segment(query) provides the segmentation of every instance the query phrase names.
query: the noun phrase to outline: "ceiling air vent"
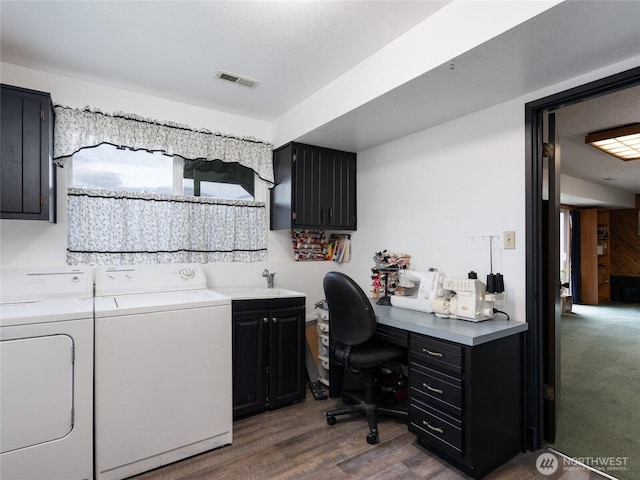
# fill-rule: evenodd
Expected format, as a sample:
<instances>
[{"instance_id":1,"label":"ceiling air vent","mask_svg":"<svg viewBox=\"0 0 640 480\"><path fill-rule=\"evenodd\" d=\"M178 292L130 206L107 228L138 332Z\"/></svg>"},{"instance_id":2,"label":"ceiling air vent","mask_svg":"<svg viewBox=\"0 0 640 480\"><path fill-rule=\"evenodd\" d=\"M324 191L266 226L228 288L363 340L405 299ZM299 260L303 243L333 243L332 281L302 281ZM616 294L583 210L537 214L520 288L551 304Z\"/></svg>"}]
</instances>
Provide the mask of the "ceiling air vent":
<instances>
[{"instance_id":1,"label":"ceiling air vent","mask_svg":"<svg viewBox=\"0 0 640 480\"><path fill-rule=\"evenodd\" d=\"M231 82L249 87L254 88L261 82L253 79L228 72L223 71L219 71L216 75L217 78Z\"/></svg>"}]
</instances>

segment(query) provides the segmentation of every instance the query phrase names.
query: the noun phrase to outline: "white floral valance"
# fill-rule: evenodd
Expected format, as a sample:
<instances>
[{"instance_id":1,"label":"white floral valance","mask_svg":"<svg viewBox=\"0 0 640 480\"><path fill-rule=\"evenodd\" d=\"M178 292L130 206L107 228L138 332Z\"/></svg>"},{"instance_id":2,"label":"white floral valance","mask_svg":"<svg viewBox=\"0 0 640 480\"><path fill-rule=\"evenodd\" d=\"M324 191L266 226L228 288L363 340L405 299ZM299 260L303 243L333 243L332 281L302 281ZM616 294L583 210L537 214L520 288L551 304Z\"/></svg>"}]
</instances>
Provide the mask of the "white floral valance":
<instances>
[{"instance_id":1,"label":"white floral valance","mask_svg":"<svg viewBox=\"0 0 640 480\"><path fill-rule=\"evenodd\" d=\"M78 109L57 105L55 107L56 118L54 126L54 160L60 165L69 157L83 148L95 147L104 143L136 150L160 151L170 155L177 155L189 160L219 160L229 163L238 163L253 170L260 178L272 184L274 180L271 143L251 137L240 137L203 130L195 130L187 126L175 123L157 121L130 114L119 113L107 114L95 109Z\"/></svg>"},{"instance_id":2,"label":"white floral valance","mask_svg":"<svg viewBox=\"0 0 640 480\"><path fill-rule=\"evenodd\" d=\"M71 265L114 265L148 263L174 263L251 262L267 260L266 206L262 202L183 196L116 192L78 188L68 188L68 224L67 263Z\"/></svg>"}]
</instances>

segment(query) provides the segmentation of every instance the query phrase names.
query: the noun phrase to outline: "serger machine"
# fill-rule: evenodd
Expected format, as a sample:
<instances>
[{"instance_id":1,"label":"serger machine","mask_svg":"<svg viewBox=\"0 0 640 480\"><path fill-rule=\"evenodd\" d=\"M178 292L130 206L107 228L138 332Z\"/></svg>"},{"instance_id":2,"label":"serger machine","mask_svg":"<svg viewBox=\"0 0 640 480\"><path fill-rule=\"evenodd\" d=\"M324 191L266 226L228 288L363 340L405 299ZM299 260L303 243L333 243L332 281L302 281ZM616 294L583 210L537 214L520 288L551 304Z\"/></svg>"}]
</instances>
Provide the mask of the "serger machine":
<instances>
[{"instance_id":1,"label":"serger machine","mask_svg":"<svg viewBox=\"0 0 640 480\"><path fill-rule=\"evenodd\" d=\"M395 295L391 297L391 305L393 306L435 314L440 317L447 318L453 318L477 322L493 318L496 301L502 299L503 293L487 293L485 284L478 279L447 278L443 272L435 271L423 272L406 270L399 273L399 285L404 288L406 295Z\"/></svg>"},{"instance_id":2,"label":"serger machine","mask_svg":"<svg viewBox=\"0 0 640 480\"><path fill-rule=\"evenodd\" d=\"M494 308L496 301L501 294L493 293L487 293L485 284L481 280L440 277L434 284L430 296L431 311L440 317L460 319L477 322L494 318Z\"/></svg>"}]
</instances>

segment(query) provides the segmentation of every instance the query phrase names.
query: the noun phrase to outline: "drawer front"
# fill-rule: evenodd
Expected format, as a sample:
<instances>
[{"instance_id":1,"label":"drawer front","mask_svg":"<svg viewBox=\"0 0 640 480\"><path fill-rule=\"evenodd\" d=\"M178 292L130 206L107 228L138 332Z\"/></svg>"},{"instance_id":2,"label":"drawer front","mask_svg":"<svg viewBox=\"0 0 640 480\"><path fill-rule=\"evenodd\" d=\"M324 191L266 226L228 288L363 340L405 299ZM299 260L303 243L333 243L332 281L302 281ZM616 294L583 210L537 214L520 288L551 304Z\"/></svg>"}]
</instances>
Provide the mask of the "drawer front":
<instances>
[{"instance_id":1,"label":"drawer front","mask_svg":"<svg viewBox=\"0 0 640 480\"><path fill-rule=\"evenodd\" d=\"M449 371L459 374L463 373L463 347L458 345L443 342L423 335L411 334L410 353L419 363L424 363Z\"/></svg>"},{"instance_id":2,"label":"drawer front","mask_svg":"<svg viewBox=\"0 0 640 480\"><path fill-rule=\"evenodd\" d=\"M394 344L401 346L406 348L408 344L408 331L394 327L378 323L376 326L376 330L375 334L378 339Z\"/></svg>"},{"instance_id":3,"label":"drawer front","mask_svg":"<svg viewBox=\"0 0 640 480\"><path fill-rule=\"evenodd\" d=\"M441 407L457 415L462 415L462 410L463 400L462 380L438 371L411 362L410 367L409 382L410 386L411 396L419 399L424 402L432 404L436 407Z\"/></svg>"},{"instance_id":4,"label":"drawer front","mask_svg":"<svg viewBox=\"0 0 640 480\"><path fill-rule=\"evenodd\" d=\"M317 329L320 335L321 334L328 333L329 331L329 325L328 323L320 322L317 325Z\"/></svg>"},{"instance_id":5,"label":"drawer front","mask_svg":"<svg viewBox=\"0 0 640 480\"><path fill-rule=\"evenodd\" d=\"M442 450L456 458L462 458L463 454L463 430L461 421L437 409L428 406L419 401L412 399L409 406L409 430L430 445Z\"/></svg>"}]
</instances>

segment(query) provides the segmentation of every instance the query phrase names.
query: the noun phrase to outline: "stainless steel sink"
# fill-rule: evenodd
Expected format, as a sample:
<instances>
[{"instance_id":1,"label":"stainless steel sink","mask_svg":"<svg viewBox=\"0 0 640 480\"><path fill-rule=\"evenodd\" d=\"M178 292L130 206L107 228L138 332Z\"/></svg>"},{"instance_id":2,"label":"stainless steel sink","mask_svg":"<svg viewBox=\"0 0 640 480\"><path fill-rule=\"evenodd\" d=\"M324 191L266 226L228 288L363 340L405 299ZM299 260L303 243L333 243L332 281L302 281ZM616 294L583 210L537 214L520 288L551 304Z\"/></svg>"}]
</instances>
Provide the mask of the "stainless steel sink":
<instances>
[{"instance_id":1,"label":"stainless steel sink","mask_svg":"<svg viewBox=\"0 0 640 480\"><path fill-rule=\"evenodd\" d=\"M255 287L235 287L215 288L215 287L211 289L223 295L229 296L232 299L243 299L276 298L280 298L303 297L307 295L303 293L287 289L277 288Z\"/></svg>"}]
</instances>

